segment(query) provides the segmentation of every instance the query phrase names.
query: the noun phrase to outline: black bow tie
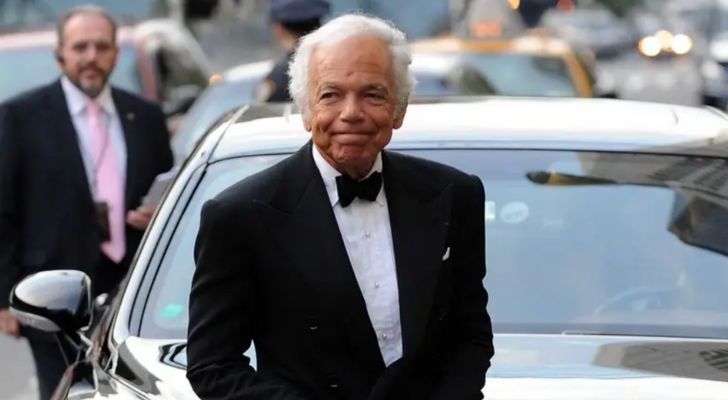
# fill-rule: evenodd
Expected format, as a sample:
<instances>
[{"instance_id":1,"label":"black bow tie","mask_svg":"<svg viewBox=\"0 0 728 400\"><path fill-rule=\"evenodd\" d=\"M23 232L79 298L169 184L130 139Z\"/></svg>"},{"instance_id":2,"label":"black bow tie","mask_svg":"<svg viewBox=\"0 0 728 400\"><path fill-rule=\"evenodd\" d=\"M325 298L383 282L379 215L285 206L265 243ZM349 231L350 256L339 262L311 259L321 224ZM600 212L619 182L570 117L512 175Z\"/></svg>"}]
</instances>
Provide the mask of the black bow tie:
<instances>
[{"instance_id":1,"label":"black bow tie","mask_svg":"<svg viewBox=\"0 0 728 400\"><path fill-rule=\"evenodd\" d=\"M337 190L341 206L346 207L351 204L355 197L374 202L381 188L382 182L382 174L379 172L374 172L367 178L361 181L357 181L347 176L341 175L336 177Z\"/></svg>"}]
</instances>

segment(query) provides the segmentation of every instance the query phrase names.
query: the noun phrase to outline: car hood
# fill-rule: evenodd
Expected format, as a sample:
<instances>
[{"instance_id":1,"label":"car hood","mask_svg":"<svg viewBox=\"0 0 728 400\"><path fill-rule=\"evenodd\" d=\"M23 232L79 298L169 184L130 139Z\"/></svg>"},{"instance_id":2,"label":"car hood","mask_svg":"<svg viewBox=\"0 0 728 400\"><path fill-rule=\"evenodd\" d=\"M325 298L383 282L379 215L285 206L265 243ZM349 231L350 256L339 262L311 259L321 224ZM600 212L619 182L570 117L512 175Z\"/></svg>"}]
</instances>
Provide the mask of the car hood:
<instances>
[{"instance_id":1,"label":"car hood","mask_svg":"<svg viewBox=\"0 0 728 400\"><path fill-rule=\"evenodd\" d=\"M492 362L484 392L489 400L551 399L556 400L586 399L595 400L619 400L626 399L654 400L723 399L728 391L728 341L688 340L639 337L622 337L591 335L497 335L495 341L496 354Z\"/></svg>"},{"instance_id":2,"label":"car hood","mask_svg":"<svg viewBox=\"0 0 728 400\"><path fill-rule=\"evenodd\" d=\"M600 399L619 400L623 399L660 400L700 400L723 399L728 391L728 341L667 339L638 337L617 337L593 335L496 335L495 341L496 353L489 371L484 392L488 400L541 400ZM199 399L194 394L185 376L186 358L185 343L180 341L154 340L129 337L120 348L120 359L130 358L129 363L140 367L144 370L136 375L144 380L145 391L170 399Z\"/></svg>"}]
</instances>

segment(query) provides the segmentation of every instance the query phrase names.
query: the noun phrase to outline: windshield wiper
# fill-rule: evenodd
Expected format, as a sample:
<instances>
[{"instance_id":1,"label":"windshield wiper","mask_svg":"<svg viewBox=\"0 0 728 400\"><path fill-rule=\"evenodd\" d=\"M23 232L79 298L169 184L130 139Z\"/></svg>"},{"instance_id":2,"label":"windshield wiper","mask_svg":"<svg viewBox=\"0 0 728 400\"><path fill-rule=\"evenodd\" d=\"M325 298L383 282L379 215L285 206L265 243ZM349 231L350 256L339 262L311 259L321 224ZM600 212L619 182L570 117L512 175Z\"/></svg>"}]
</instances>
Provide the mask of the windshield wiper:
<instances>
[{"instance_id":1,"label":"windshield wiper","mask_svg":"<svg viewBox=\"0 0 728 400\"><path fill-rule=\"evenodd\" d=\"M609 184L619 184L619 181L592 176L585 176L566 174L556 172L542 171L534 171L526 173L526 177L531 181L538 184L549 185L560 185L569 186Z\"/></svg>"}]
</instances>

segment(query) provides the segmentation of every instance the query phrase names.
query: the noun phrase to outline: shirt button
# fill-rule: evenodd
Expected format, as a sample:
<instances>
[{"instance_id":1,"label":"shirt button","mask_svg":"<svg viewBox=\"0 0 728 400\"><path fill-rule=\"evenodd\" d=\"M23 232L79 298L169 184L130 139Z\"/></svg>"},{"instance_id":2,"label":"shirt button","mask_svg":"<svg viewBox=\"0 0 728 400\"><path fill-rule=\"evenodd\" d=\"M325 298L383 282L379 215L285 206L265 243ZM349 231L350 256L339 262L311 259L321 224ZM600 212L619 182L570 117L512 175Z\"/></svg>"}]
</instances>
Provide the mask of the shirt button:
<instances>
[{"instance_id":1,"label":"shirt button","mask_svg":"<svg viewBox=\"0 0 728 400\"><path fill-rule=\"evenodd\" d=\"M380 288L380 284L379 282L375 282L374 286L376 289Z\"/></svg>"},{"instance_id":2,"label":"shirt button","mask_svg":"<svg viewBox=\"0 0 728 400\"><path fill-rule=\"evenodd\" d=\"M388 335L387 334L383 334L382 336L383 340L387 340L388 339Z\"/></svg>"},{"instance_id":3,"label":"shirt button","mask_svg":"<svg viewBox=\"0 0 728 400\"><path fill-rule=\"evenodd\" d=\"M365 236L366 238L370 238L371 235L370 232L366 231L368 232L365 232Z\"/></svg>"}]
</instances>

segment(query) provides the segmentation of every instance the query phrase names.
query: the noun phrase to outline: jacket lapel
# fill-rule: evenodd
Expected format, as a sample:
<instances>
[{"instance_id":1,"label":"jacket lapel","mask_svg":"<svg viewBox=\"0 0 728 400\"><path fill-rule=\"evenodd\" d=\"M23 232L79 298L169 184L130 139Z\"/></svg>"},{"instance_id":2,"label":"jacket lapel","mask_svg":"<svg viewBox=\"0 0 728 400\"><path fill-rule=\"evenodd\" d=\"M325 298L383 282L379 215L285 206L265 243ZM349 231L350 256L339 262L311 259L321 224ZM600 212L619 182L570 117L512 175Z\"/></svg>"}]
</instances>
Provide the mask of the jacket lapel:
<instances>
[{"instance_id":1,"label":"jacket lapel","mask_svg":"<svg viewBox=\"0 0 728 400\"><path fill-rule=\"evenodd\" d=\"M112 88L112 98L120 121L124 136L127 156L126 165L125 198L125 203L127 210L133 207L132 201L135 197L136 189L138 185L139 169L144 167L138 158L143 149L139 148L144 144L139 140L142 139L138 131L139 128L135 111L131 103L126 101L126 97L120 94L117 90Z\"/></svg>"},{"instance_id":2,"label":"jacket lapel","mask_svg":"<svg viewBox=\"0 0 728 400\"><path fill-rule=\"evenodd\" d=\"M87 202L90 210L93 204L93 200L88 178L83 161L81 150L76 131L71 118L71 117L60 80L49 86L49 95L47 104L50 116L55 122L49 125L57 127L57 131L53 134L49 135L49 140L54 140L55 144L54 148L58 150L57 154L62 158L61 165L68 165L73 181L82 195L81 200Z\"/></svg>"},{"instance_id":3,"label":"jacket lapel","mask_svg":"<svg viewBox=\"0 0 728 400\"><path fill-rule=\"evenodd\" d=\"M271 203L264 206L275 213L278 217L271 219L275 225L270 228L273 235L280 235L292 267L298 269L297 273L311 289L311 297L317 301L320 309L329 310L331 315L314 317L334 320L338 329L344 333L340 336L346 340L350 351L371 370L382 370L384 366L376 337L367 312L366 305L358 285L321 176L313 161L311 142L290 158L285 175L289 177Z\"/></svg>"},{"instance_id":4,"label":"jacket lapel","mask_svg":"<svg viewBox=\"0 0 728 400\"><path fill-rule=\"evenodd\" d=\"M415 353L421 342L432 306L443 256L446 246L452 198L451 186L436 188L429 185L421 176L407 169L408 166L401 156L387 152L383 152L383 165L384 182L390 218L398 282L403 348L403 357Z\"/></svg>"}]
</instances>

